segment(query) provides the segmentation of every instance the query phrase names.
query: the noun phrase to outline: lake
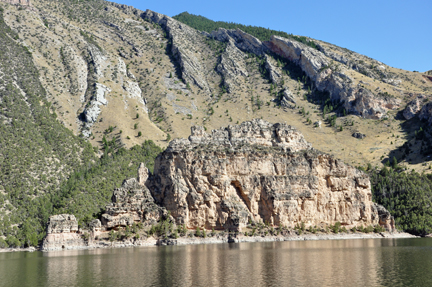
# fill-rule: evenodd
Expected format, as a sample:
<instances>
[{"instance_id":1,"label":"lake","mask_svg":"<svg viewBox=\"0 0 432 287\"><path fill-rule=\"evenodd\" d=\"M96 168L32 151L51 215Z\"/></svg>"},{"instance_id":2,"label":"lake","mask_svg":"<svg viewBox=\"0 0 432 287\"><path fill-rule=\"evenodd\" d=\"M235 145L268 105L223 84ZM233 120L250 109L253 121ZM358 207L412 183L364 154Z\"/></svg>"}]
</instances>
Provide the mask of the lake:
<instances>
[{"instance_id":1,"label":"lake","mask_svg":"<svg viewBox=\"0 0 432 287\"><path fill-rule=\"evenodd\" d=\"M0 286L7 286L432 286L432 239L428 238L418 239L375 239L247 243L218 244L152 247L49 252L26 252L0 253Z\"/></svg>"}]
</instances>

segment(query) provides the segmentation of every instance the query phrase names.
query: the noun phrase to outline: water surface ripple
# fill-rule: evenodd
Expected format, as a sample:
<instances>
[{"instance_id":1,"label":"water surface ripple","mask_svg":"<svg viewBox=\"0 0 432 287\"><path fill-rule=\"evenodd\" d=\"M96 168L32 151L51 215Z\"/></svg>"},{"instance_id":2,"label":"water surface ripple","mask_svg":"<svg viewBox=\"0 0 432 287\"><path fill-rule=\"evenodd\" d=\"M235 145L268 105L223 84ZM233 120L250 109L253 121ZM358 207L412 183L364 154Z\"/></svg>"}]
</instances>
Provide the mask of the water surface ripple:
<instances>
[{"instance_id":1,"label":"water surface ripple","mask_svg":"<svg viewBox=\"0 0 432 287\"><path fill-rule=\"evenodd\" d=\"M96 249L98 250L22 253L0 253L0 286L237 286L419 286L432 286L432 238L420 239L373 239L351 240L307 241L198 245L153 247L122 249Z\"/></svg>"}]
</instances>

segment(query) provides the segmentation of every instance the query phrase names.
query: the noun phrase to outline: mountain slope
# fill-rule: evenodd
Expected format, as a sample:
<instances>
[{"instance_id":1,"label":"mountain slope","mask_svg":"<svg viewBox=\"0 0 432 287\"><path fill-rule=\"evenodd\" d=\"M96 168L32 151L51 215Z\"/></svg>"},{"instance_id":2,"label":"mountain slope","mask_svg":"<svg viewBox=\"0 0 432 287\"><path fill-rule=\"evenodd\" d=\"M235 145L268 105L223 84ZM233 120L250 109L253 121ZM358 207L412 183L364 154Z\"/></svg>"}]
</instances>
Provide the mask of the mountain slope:
<instances>
[{"instance_id":1,"label":"mountain slope","mask_svg":"<svg viewBox=\"0 0 432 287\"><path fill-rule=\"evenodd\" d=\"M1 2L0 97L0 150L1 170L0 177L1 232L11 245L37 241L43 234L43 227L49 214L58 211L75 213L82 224L97 214L102 206L108 202L113 186L119 186L122 179L130 176L140 161L152 162L159 149L150 140L164 148L172 138L188 137L191 126L202 125L209 132L220 127L258 118L273 122L285 122L296 127L316 148L356 166L381 166L395 159L405 168L428 172L432 142L428 128L432 114L429 102L432 92L432 82L427 74L399 70L371 58L325 42L282 32L230 23L214 22L203 17L183 13L172 18L152 11L141 11L132 7L104 1L35 0L28 6L12 5ZM362 140L353 135L366 134ZM123 168L116 169L116 163Z\"/></svg>"},{"instance_id":2,"label":"mountain slope","mask_svg":"<svg viewBox=\"0 0 432 287\"><path fill-rule=\"evenodd\" d=\"M396 69L357 53L320 41L256 27L243 26L236 24L211 21L205 18L200 22L192 15L183 13L175 17L187 23L210 30L221 27L244 28L267 41L271 32L286 36L291 43L298 43L300 50L306 51L309 46L302 47L298 40L316 45L316 49L310 51L320 59L320 67L312 75L300 62L292 61L282 54L275 53L263 42L246 33L230 32L228 38L215 31L212 36L195 30L172 18L150 11L144 12L129 6L101 1L78 2L60 1L34 1L32 9L21 9L8 5L8 11L5 15L6 23L20 35L20 42L30 48L43 85L61 120L77 134L82 133L95 146L101 146L103 136L111 139L113 131L119 133L118 142L128 148L149 139L164 147L167 139L187 136L192 125L197 124L213 129L229 124L261 117L272 122L285 121L295 125L317 147L355 165L380 165L382 160L405 143L402 138L413 138L414 131L407 131L401 125L403 121L393 120L394 116L419 94L431 94L432 85L421 74ZM295 102L292 109L280 105L285 89ZM244 43L255 43L259 49L252 50L239 42L248 38ZM350 136L357 131L368 137L361 141ZM385 124L355 116L381 118ZM330 83L334 88L330 92L330 104L325 87ZM419 155L414 151L412 162L418 162ZM320 121L326 123L317 129L313 123ZM326 76L317 84L317 75ZM335 114L342 116L333 119Z\"/></svg>"}]
</instances>

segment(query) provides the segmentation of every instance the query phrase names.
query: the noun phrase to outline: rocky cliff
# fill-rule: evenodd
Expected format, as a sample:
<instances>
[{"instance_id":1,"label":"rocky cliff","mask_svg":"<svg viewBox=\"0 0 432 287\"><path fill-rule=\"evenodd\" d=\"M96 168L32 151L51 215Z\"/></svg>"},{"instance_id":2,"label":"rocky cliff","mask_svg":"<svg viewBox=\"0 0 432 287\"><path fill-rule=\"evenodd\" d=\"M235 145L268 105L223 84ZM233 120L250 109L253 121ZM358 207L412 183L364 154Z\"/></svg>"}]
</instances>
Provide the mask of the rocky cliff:
<instances>
[{"instance_id":1,"label":"rocky cliff","mask_svg":"<svg viewBox=\"0 0 432 287\"><path fill-rule=\"evenodd\" d=\"M206 75L209 71L200 58L201 57L200 53L196 53L193 47L199 43L203 42L203 39L197 31L184 24L181 23L165 15L154 12L150 10L146 10L141 16L143 18L158 24L162 26L166 31L171 42L171 47L170 51L180 66L182 79L186 82L194 84L209 94L211 91Z\"/></svg>"},{"instance_id":2,"label":"rocky cliff","mask_svg":"<svg viewBox=\"0 0 432 287\"><path fill-rule=\"evenodd\" d=\"M47 251L67 249L71 249L80 248L86 244L83 238L82 234L78 233L78 223L74 215L65 214L56 215L50 216L47 226L47 235L44 240L42 246L42 250Z\"/></svg>"},{"instance_id":3,"label":"rocky cliff","mask_svg":"<svg viewBox=\"0 0 432 287\"><path fill-rule=\"evenodd\" d=\"M153 176L143 163L139 166L137 178L126 179L120 188L114 190L111 203L106 208L101 221L97 219L90 222L90 233L78 232L78 225L75 216L66 214L51 216L47 226L47 234L42 247L43 251L107 246L101 241L90 242L103 232L122 229L137 223L150 226L167 219L190 229L195 228L239 231L250 224L264 223L270 226L283 226L290 229L300 226L323 230L339 222L345 228L373 226L379 225L390 231L395 231L394 219L385 208L372 202L372 197L369 177L363 172L313 148L295 128L286 124L272 124L260 119L256 119L216 130L208 135L203 127L193 127L189 139L177 139L172 141L167 149L156 158Z\"/></svg>"},{"instance_id":4,"label":"rocky cliff","mask_svg":"<svg viewBox=\"0 0 432 287\"><path fill-rule=\"evenodd\" d=\"M106 211L102 216L102 224L105 228L109 229L130 226L134 223L142 222L149 225L158 223L157 222L161 219L168 216L166 209L155 204L154 200L149 190L144 184L148 178L149 171L142 163L138 171L138 179L133 178L125 180L120 188L114 190L112 198L112 203L106 207Z\"/></svg>"},{"instance_id":5,"label":"rocky cliff","mask_svg":"<svg viewBox=\"0 0 432 287\"><path fill-rule=\"evenodd\" d=\"M316 88L321 91L329 92L332 99L343 102L346 110L365 118L379 119L383 117L388 110L392 110L398 108L401 101L398 99L386 97L378 97L360 83L357 85L347 72L347 68L341 65L336 65L322 52L296 41L276 36L272 36L270 41L264 43L270 51L274 53L290 60L297 64L315 84Z\"/></svg>"},{"instance_id":6,"label":"rocky cliff","mask_svg":"<svg viewBox=\"0 0 432 287\"><path fill-rule=\"evenodd\" d=\"M200 127L192 127L192 133L188 140L184 139L172 141L166 151L159 155L156 160L154 174L146 183L157 203L169 210L178 224L186 224L187 228L228 229L239 230L250 222L260 222L291 227L304 223L308 226L328 226L338 222L347 227L355 227L381 224L392 230L394 225L388 212L372 202L372 198L369 177L364 173L330 156L314 150L296 129L286 124L272 124L262 120L255 120L215 130L208 134Z\"/></svg>"}]
</instances>

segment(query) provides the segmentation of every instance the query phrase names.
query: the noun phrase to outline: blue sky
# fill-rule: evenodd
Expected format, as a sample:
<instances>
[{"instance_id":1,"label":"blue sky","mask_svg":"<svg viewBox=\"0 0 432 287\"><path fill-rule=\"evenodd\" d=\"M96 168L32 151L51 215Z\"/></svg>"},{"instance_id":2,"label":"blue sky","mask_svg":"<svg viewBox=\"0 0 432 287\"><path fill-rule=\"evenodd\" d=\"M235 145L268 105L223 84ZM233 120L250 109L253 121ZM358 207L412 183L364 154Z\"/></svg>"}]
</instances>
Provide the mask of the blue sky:
<instances>
[{"instance_id":1,"label":"blue sky","mask_svg":"<svg viewBox=\"0 0 432 287\"><path fill-rule=\"evenodd\" d=\"M293 34L307 36L334 44L368 56L391 66L411 71L416 70L421 72L432 69L432 0L390 1L386 0L341 1L337 0L283 1L271 0L231 1L221 0L217 1L169 0L138 1L134 0L116 0L120 3L130 5L142 10L149 9L170 16L174 16L184 11L203 16L216 21L225 21L251 25L260 26Z\"/></svg>"}]
</instances>

